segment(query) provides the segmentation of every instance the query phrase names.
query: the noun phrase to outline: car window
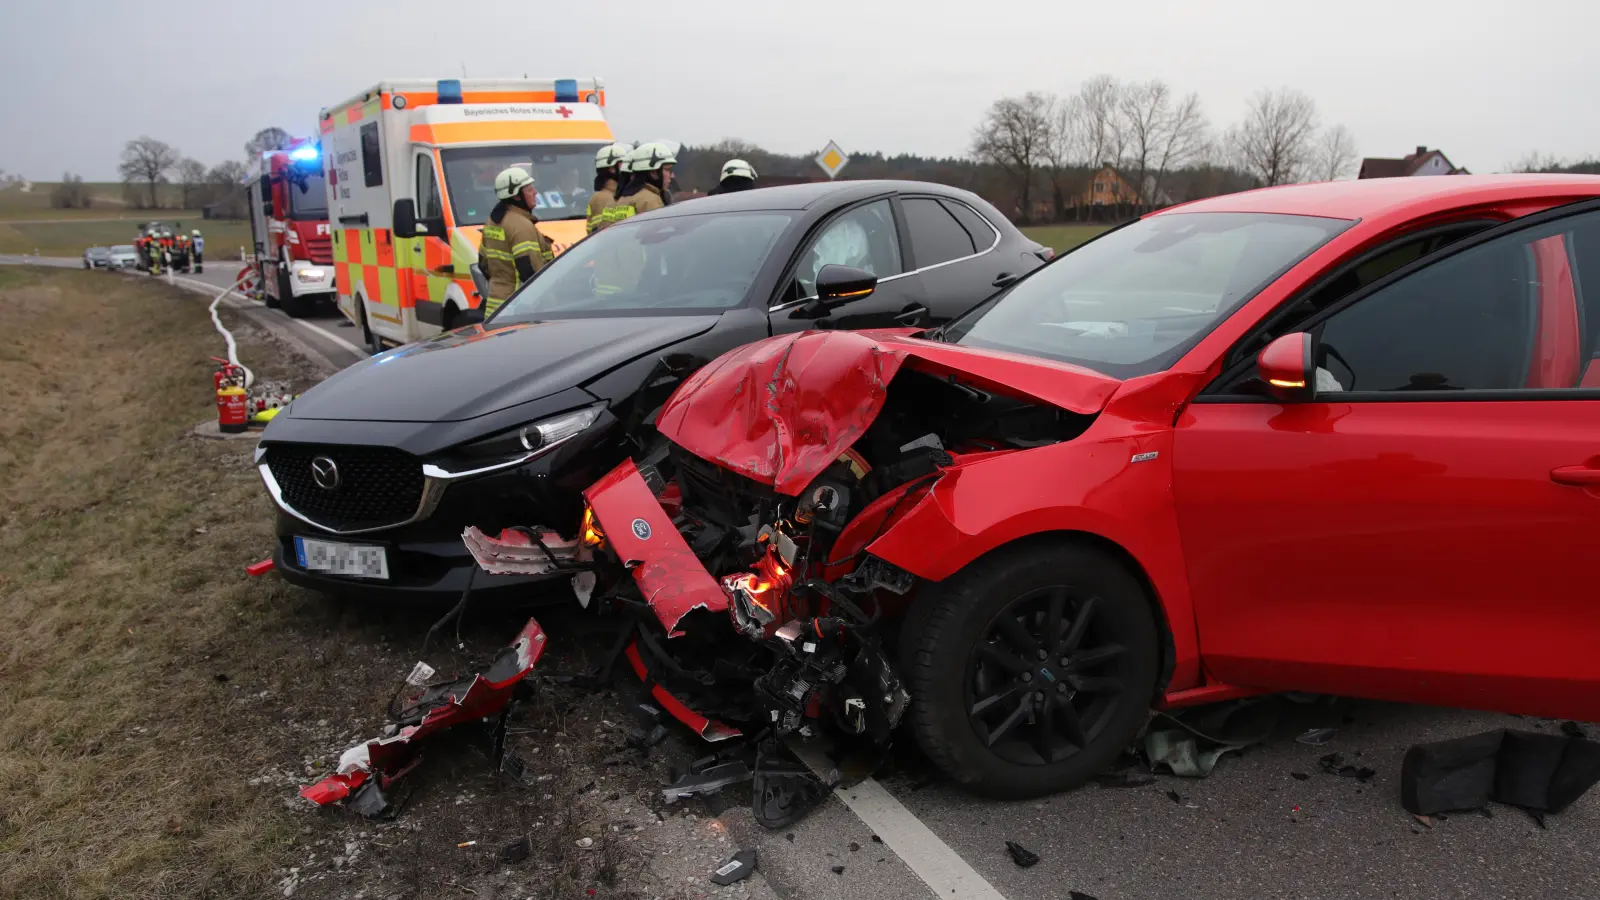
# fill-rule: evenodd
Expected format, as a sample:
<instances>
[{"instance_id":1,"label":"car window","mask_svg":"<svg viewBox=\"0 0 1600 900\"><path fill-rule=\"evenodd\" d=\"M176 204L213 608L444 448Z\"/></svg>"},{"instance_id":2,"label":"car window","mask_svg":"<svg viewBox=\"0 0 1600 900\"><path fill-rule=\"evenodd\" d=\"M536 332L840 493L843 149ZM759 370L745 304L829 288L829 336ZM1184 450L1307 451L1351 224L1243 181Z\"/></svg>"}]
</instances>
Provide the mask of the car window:
<instances>
[{"instance_id":1,"label":"car window","mask_svg":"<svg viewBox=\"0 0 1600 900\"><path fill-rule=\"evenodd\" d=\"M833 264L849 266L867 271L881 279L902 272L898 240L890 202L884 199L857 207L841 215L826 225L802 256L796 272L799 298L815 297L815 279L823 266Z\"/></svg>"},{"instance_id":2,"label":"car window","mask_svg":"<svg viewBox=\"0 0 1600 900\"><path fill-rule=\"evenodd\" d=\"M1169 213L1149 217L1113 231L1065 255L946 327L942 339L955 343L1032 355L1083 366L1122 379L1162 371L1270 282L1352 223L1347 220L1295 215L1251 213Z\"/></svg>"},{"instance_id":3,"label":"car window","mask_svg":"<svg viewBox=\"0 0 1600 900\"><path fill-rule=\"evenodd\" d=\"M1600 213L1589 213L1514 232L1441 260L1387 286L1333 314L1317 328L1318 392L1368 392L1542 389L1599 386L1600 371L1589 373L1599 327L1600 259Z\"/></svg>"},{"instance_id":4,"label":"car window","mask_svg":"<svg viewBox=\"0 0 1600 900\"><path fill-rule=\"evenodd\" d=\"M370 187L380 186L383 182L378 122L372 122L361 126L359 133L365 186Z\"/></svg>"},{"instance_id":5,"label":"car window","mask_svg":"<svg viewBox=\"0 0 1600 900\"><path fill-rule=\"evenodd\" d=\"M925 267L972 255L977 252L972 237L951 212L933 198L906 198L901 201L917 267Z\"/></svg>"},{"instance_id":6,"label":"car window","mask_svg":"<svg viewBox=\"0 0 1600 900\"><path fill-rule=\"evenodd\" d=\"M998 230L979 213L964 203L949 201L942 201L943 205L955 216L971 237L978 252L989 249L995 244Z\"/></svg>"}]
</instances>

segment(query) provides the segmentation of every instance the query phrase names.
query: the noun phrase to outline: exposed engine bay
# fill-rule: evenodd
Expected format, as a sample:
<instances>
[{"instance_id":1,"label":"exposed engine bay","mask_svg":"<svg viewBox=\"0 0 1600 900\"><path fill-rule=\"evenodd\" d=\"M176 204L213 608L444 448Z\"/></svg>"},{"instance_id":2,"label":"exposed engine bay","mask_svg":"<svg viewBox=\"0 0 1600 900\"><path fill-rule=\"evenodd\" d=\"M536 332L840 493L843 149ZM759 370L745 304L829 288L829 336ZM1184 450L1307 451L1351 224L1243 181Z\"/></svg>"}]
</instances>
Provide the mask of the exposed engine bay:
<instances>
[{"instance_id":1,"label":"exposed engine bay","mask_svg":"<svg viewBox=\"0 0 1600 900\"><path fill-rule=\"evenodd\" d=\"M743 736L769 747L780 738L822 733L881 755L912 701L897 670L893 635L920 588L917 577L873 554L870 547L922 501L945 474L972 462L1068 440L1084 432L1095 417L926 365L906 364L860 333L816 332L755 344L734 353L752 356L743 368L713 364L688 380L662 411L650 452L625 462L584 492L586 506L576 545L551 531L508 529L496 538L469 528L465 542L489 573L572 571L580 600L601 612L625 617L617 649L662 708L713 743Z\"/></svg>"}]
</instances>

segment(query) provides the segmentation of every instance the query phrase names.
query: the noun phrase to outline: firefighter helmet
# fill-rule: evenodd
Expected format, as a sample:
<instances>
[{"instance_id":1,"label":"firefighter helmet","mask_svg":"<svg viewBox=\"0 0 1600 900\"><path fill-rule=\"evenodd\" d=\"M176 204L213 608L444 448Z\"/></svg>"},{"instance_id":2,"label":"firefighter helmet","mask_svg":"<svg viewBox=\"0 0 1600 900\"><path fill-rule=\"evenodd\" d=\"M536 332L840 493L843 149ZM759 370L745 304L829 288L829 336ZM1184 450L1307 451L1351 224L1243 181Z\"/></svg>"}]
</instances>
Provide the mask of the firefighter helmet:
<instances>
[{"instance_id":1,"label":"firefighter helmet","mask_svg":"<svg viewBox=\"0 0 1600 900\"><path fill-rule=\"evenodd\" d=\"M624 162L628 155L633 149L631 145L623 142L616 142L603 147L596 153L595 166L597 170L609 169Z\"/></svg>"},{"instance_id":2,"label":"firefighter helmet","mask_svg":"<svg viewBox=\"0 0 1600 900\"><path fill-rule=\"evenodd\" d=\"M632 173L650 172L659 170L662 166L677 163L675 151L663 142L647 142L641 144L628 154L625 164L625 170Z\"/></svg>"},{"instance_id":3,"label":"firefighter helmet","mask_svg":"<svg viewBox=\"0 0 1600 900\"><path fill-rule=\"evenodd\" d=\"M517 196L525 187L532 186L535 182L533 176L529 174L527 170L519 166L512 166L501 171L496 177L494 182L496 197L501 200L509 200Z\"/></svg>"},{"instance_id":4,"label":"firefighter helmet","mask_svg":"<svg viewBox=\"0 0 1600 900\"><path fill-rule=\"evenodd\" d=\"M743 159L731 159L722 166L719 180L731 177L744 177L753 181L757 178L757 174L752 165Z\"/></svg>"}]
</instances>

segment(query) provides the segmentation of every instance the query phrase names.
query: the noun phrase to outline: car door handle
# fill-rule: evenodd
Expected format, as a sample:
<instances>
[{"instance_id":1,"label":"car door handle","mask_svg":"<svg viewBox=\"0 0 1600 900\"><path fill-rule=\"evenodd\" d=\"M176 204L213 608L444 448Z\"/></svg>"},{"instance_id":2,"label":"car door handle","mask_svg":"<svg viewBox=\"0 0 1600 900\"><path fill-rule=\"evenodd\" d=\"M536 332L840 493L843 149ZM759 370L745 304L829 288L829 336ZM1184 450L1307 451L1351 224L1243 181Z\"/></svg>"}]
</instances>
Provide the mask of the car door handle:
<instances>
[{"instance_id":1,"label":"car door handle","mask_svg":"<svg viewBox=\"0 0 1600 900\"><path fill-rule=\"evenodd\" d=\"M992 283L992 287L1001 288L1006 287L1018 280L1019 276L1013 273L1000 273Z\"/></svg>"},{"instance_id":2,"label":"car door handle","mask_svg":"<svg viewBox=\"0 0 1600 900\"><path fill-rule=\"evenodd\" d=\"M1549 475L1553 481L1559 484L1584 487L1600 486L1600 469L1594 468L1584 465L1577 465L1554 468Z\"/></svg>"},{"instance_id":3,"label":"car door handle","mask_svg":"<svg viewBox=\"0 0 1600 900\"><path fill-rule=\"evenodd\" d=\"M907 326L918 326L924 320L931 318L930 311L924 305L918 304L907 308L894 316L896 321Z\"/></svg>"}]
</instances>

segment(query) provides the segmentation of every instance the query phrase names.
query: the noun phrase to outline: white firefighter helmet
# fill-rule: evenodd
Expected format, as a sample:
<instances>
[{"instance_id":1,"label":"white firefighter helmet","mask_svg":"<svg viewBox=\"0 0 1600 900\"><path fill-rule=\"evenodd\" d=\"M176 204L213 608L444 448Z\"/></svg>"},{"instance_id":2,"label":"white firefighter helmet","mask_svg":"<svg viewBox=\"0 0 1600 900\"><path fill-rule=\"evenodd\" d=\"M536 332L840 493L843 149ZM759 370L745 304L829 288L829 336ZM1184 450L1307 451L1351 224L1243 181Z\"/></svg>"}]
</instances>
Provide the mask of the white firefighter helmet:
<instances>
[{"instance_id":1,"label":"white firefighter helmet","mask_svg":"<svg viewBox=\"0 0 1600 900\"><path fill-rule=\"evenodd\" d=\"M610 168L624 162L628 155L633 149L632 145L624 142L616 142L603 147L596 153L595 166L597 170Z\"/></svg>"},{"instance_id":2,"label":"white firefighter helmet","mask_svg":"<svg viewBox=\"0 0 1600 900\"><path fill-rule=\"evenodd\" d=\"M501 200L509 200L517 196L523 188L534 185L535 180L527 170L519 166L512 166L503 170L496 176L494 184L496 197Z\"/></svg>"},{"instance_id":3,"label":"white firefighter helmet","mask_svg":"<svg viewBox=\"0 0 1600 900\"><path fill-rule=\"evenodd\" d=\"M625 170L632 173L650 172L655 171L668 164L677 164L676 151L663 142L647 142L641 144L628 154L625 164Z\"/></svg>"},{"instance_id":4,"label":"white firefighter helmet","mask_svg":"<svg viewBox=\"0 0 1600 900\"><path fill-rule=\"evenodd\" d=\"M752 165L743 159L731 159L722 166L719 180L726 179L730 177L744 177L753 181L757 178L757 174Z\"/></svg>"}]
</instances>

